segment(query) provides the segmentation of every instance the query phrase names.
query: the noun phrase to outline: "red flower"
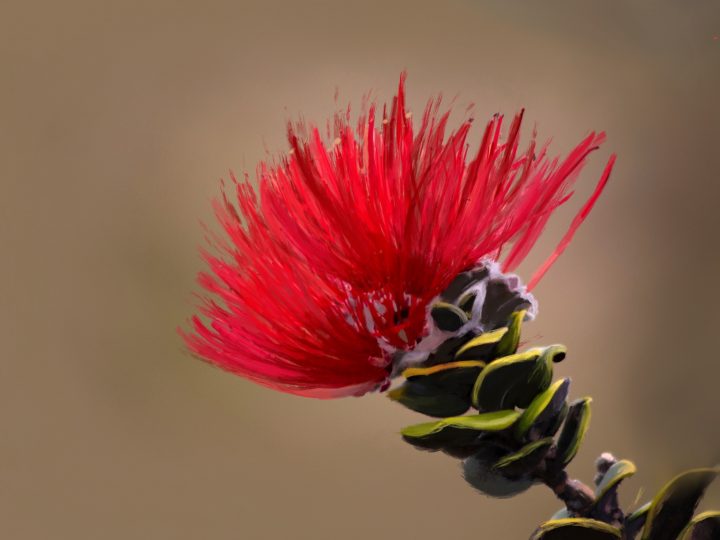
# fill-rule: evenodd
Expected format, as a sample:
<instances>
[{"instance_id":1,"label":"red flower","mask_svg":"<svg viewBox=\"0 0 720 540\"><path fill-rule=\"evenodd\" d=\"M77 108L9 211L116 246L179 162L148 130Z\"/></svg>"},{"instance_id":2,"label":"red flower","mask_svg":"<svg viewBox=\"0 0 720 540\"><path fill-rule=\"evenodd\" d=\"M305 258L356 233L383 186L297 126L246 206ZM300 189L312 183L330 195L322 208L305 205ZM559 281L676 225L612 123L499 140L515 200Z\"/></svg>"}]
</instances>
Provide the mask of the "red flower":
<instances>
[{"instance_id":1,"label":"red flower","mask_svg":"<svg viewBox=\"0 0 720 540\"><path fill-rule=\"evenodd\" d=\"M275 164L260 163L257 188L232 176L234 191L215 203L216 216L228 237L211 236L212 251L202 251L211 272L198 275L205 292L200 310L209 323L196 316L192 318L193 332L182 332L189 349L217 366L281 391L316 397L358 395L386 383L392 368L393 351L411 350L428 331L428 306L461 272L472 268L482 259L501 260L503 271L515 269L532 247L554 210L572 196L571 188L588 155L602 143L605 134L590 133L564 160L546 157L547 146L536 147L534 139L522 154L518 150L522 112L511 121L506 140L501 140L502 115L490 119L475 155L469 158L467 141L472 119L446 135L449 112L439 112L440 99L429 101L417 132L405 105L404 79L402 75L397 96L378 120L374 104L353 131L348 113L335 116L335 139L330 149L317 129L291 124L287 130L291 150ZM565 237L528 284L531 289L569 242L605 186L615 159L612 155L594 192L572 223Z\"/></svg>"}]
</instances>

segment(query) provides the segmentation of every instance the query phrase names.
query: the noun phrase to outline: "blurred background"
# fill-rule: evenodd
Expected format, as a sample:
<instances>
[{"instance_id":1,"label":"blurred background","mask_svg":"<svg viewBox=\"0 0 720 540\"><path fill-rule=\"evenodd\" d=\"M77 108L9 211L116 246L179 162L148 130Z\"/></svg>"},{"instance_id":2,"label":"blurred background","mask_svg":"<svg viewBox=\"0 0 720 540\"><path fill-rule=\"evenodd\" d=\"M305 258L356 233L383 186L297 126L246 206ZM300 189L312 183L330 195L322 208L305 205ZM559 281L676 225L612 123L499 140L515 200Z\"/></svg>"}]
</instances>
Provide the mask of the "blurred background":
<instances>
[{"instance_id":1,"label":"blurred background","mask_svg":"<svg viewBox=\"0 0 720 540\"><path fill-rule=\"evenodd\" d=\"M720 5L717 1L665 2L364 1L360 2L133 1L4 2L0 10L0 240L4 259L0 267L0 537L10 539L212 539L523 538L561 506L543 486L510 500L492 500L471 491L453 458L417 452L398 438L399 428L422 418L378 395L326 403L274 393L198 362L185 353L175 330L192 314L202 232L198 221L209 220L220 177L253 170L258 161L285 149L284 122L301 114L322 124L335 109L335 88L342 106L371 90L381 102L393 95L401 69L408 69L409 106L418 111L437 91L457 100L459 110L474 102L478 123L493 114L527 108L528 132L536 121L541 141L553 137L552 151L564 154L591 129L606 129L609 139L587 166L577 192L587 196L611 151L620 155L609 189L564 256L535 291L542 311L524 335L535 343L564 342L570 353L558 371L573 378L572 396L594 395L594 417L588 438L570 471L589 482L594 458L605 449L637 462L641 470L621 491L626 505L644 488L646 499L680 469L720 462L718 325L720 233ZM559 215L520 272L526 277L554 246L578 204ZM718 485L705 504L720 507Z\"/></svg>"}]
</instances>

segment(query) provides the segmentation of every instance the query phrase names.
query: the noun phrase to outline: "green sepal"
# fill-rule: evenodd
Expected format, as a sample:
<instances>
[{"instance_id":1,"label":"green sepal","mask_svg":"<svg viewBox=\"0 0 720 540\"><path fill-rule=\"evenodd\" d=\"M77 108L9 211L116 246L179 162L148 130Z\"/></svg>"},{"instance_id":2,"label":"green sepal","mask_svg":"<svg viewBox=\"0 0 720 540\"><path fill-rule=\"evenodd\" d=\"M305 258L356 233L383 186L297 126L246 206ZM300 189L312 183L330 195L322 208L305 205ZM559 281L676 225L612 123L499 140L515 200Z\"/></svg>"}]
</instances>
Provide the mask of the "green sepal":
<instances>
[{"instance_id":1,"label":"green sepal","mask_svg":"<svg viewBox=\"0 0 720 540\"><path fill-rule=\"evenodd\" d=\"M521 476L531 471L537 467L545 456L552 445L554 441L552 437L549 437L532 442L526 445L518 451L503 457L494 463L493 467L508 476Z\"/></svg>"},{"instance_id":2,"label":"green sepal","mask_svg":"<svg viewBox=\"0 0 720 540\"><path fill-rule=\"evenodd\" d=\"M557 442L559 461L564 465L570 463L577 453L587 430L588 429L591 415L590 404L592 400L589 396L575 401L570 404L566 419Z\"/></svg>"},{"instance_id":3,"label":"green sepal","mask_svg":"<svg viewBox=\"0 0 720 540\"><path fill-rule=\"evenodd\" d=\"M503 336L496 349L496 353L499 357L516 354L520 339L522 323L527 312L527 310L519 310L511 314L508 326L508 330Z\"/></svg>"},{"instance_id":4,"label":"green sepal","mask_svg":"<svg viewBox=\"0 0 720 540\"><path fill-rule=\"evenodd\" d=\"M615 487L623 480L635 474L637 469L634 463L628 460L620 460L613 464L607 471L598 485L595 491L596 505L600 503L602 499L611 489Z\"/></svg>"},{"instance_id":5,"label":"green sepal","mask_svg":"<svg viewBox=\"0 0 720 540\"><path fill-rule=\"evenodd\" d=\"M498 329L482 333L470 340L458 349L454 356L456 360L470 359L483 360L488 360L497 356L496 350L498 344L506 333L508 332L508 328L503 327Z\"/></svg>"},{"instance_id":6,"label":"green sepal","mask_svg":"<svg viewBox=\"0 0 720 540\"><path fill-rule=\"evenodd\" d=\"M490 441L475 453L463 461L463 475L467 483L485 495L502 498L510 497L525 491L537 482L529 475L510 477L503 471L496 469L493 465L508 452L503 446L495 445Z\"/></svg>"},{"instance_id":7,"label":"green sepal","mask_svg":"<svg viewBox=\"0 0 720 540\"><path fill-rule=\"evenodd\" d=\"M569 390L570 379L566 378L554 383L547 389L541 393L532 401L528 407L522 414L515 425L514 430L515 435L518 439L522 439L530 430L534 426L538 427L541 435L545 435L547 431L549 431L556 426L556 422L557 416L561 414L566 401Z\"/></svg>"},{"instance_id":8,"label":"green sepal","mask_svg":"<svg viewBox=\"0 0 720 540\"><path fill-rule=\"evenodd\" d=\"M621 531L618 529L606 523L592 519L580 518L566 518L562 519L552 520L542 524L532 537L531 540L617 540L621 538Z\"/></svg>"},{"instance_id":9,"label":"green sepal","mask_svg":"<svg viewBox=\"0 0 720 540\"><path fill-rule=\"evenodd\" d=\"M469 320L467 314L460 308L452 304L444 302L436 302L431 308L430 314L434 321L436 326L441 330L451 332L455 332L461 328Z\"/></svg>"},{"instance_id":10,"label":"green sepal","mask_svg":"<svg viewBox=\"0 0 720 540\"><path fill-rule=\"evenodd\" d=\"M506 409L517 407L526 408L537 395L548 388L552 378L552 365L554 358L565 354L565 347L558 345L554 345L546 348L537 348L498 359L489 364L480 374L476 381L472 391L472 405L480 410L487 411Z\"/></svg>"},{"instance_id":11,"label":"green sepal","mask_svg":"<svg viewBox=\"0 0 720 540\"><path fill-rule=\"evenodd\" d=\"M679 537L679 540L712 540L720 538L720 511L708 511L700 514L693 518L686 528L683 531Z\"/></svg>"},{"instance_id":12,"label":"green sepal","mask_svg":"<svg viewBox=\"0 0 720 540\"><path fill-rule=\"evenodd\" d=\"M401 434L406 441L415 446L429 450L441 450L445 445L459 446L465 444L472 444L483 432L495 432L504 430L512 426L519 416L519 412L512 410L505 410L473 415L452 417L437 421L412 425L402 429Z\"/></svg>"},{"instance_id":13,"label":"green sepal","mask_svg":"<svg viewBox=\"0 0 720 540\"><path fill-rule=\"evenodd\" d=\"M701 468L687 471L677 476L664 486L653 499L642 534L642 540L675 540L691 520L696 507L709 485L715 478L720 471L716 468Z\"/></svg>"},{"instance_id":14,"label":"green sepal","mask_svg":"<svg viewBox=\"0 0 720 540\"><path fill-rule=\"evenodd\" d=\"M429 416L442 417L458 416L466 412L470 407L470 395L473 383L486 363L478 361L462 361L422 368L409 368L402 373L408 380L401 385L387 393L388 397L410 409Z\"/></svg>"}]
</instances>

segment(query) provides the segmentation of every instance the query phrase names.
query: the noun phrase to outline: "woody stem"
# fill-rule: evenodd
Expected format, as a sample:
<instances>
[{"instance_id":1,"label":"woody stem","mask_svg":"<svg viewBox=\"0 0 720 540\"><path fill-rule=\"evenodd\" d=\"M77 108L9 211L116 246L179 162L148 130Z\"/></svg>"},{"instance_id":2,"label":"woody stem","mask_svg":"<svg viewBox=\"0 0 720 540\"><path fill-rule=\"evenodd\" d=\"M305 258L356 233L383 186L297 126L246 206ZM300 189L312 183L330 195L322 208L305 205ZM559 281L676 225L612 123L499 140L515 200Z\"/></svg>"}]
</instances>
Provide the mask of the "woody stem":
<instances>
[{"instance_id":1,"label":"woody stem","mask_svg":"<svg viewBox=\"0 0 720 540\"><path fill-rule=\"evenodd\" d=\"M570 478L556 454L557 448L553 445L544 459L533 472L534 476L550 488L559 499L563 501L570 512L579 516L587 516L595 503L595 494L593 489L578 480Z\"/></svg>"},{"instance_id":2,"label":"woody stem","mask_svg":"<svg viewBox=\"0 0 720 540\"><path fill-rule=\"evenodd\" d=\"M580 517L592 517L611 524L620 525L624 518L618 502L617 493L612 489L604 496L598 500L593 489L582 482L571 478L556 457L556 447L551 447L546 457L534 471L534 477L552 489L558 498L563 501L571 514ZM617 460L612 454L604 453L596 460L597 473L594 479L595 486L600 484L606 472Z\"/></svg>"},{"instance_id":3,"label":"woody stem","mask_svg":"<svg viewBox=\"0 0 720 540\"><path fill-rule=\"evenodd\" d=\"M544 483L551 488L557 497L564 502L569 511L580 516L585 516L593 506L595 499L593 490L580 481L575 479L570 478L565 470L559 470L550 472L545 471L537 476Z\"/></svg>"}]
</instances>

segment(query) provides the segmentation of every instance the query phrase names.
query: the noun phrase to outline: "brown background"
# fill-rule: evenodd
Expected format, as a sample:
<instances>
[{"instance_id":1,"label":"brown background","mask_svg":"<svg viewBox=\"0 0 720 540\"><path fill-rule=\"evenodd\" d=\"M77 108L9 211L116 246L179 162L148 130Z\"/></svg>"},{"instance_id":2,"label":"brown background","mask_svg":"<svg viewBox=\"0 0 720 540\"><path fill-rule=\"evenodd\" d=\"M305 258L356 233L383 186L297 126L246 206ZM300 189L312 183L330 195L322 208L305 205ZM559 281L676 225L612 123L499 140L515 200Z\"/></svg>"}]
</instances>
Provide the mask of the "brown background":
<instances>
[{"instance_id":1,"label":"brown background","mask_svg":"<svg viewBox=\"0 0 720 540\"><path fill-rule=\"evenodd\" d=\"M68 2L4 2L0 16L0 116L1 242L0 537L10 539L213 539L524 538L560 505L540 486L511 501L485 499L462 482L455 460L415 451L397 437L399 428L420 418L388 402L382 395L324 403L273 393L195 361L184 352L174 329L190 314L201 232L197 222L210 216L209 202L226 170L251 170L266 153L284 150L284 119L298 115L323 120L332 112L336 84L343 104L373 88L382 100L392 95L401 68L409 69L409 102L416 111L436 91L477 105L477 118L526 107L542 138L554 136L554 151L565 152L591 128L608 130L609 142L588 166L580 192L586 195L611 150L620 155L611 186L573 245L536 291L541 303L541 318L527 329L527 337L568 344L570 355L558 372L573 377L573 395L594 395L594 425L571 471L590 481L592 460L603 449L636 460L642 470L622 491L628 503L643 486L647 497L680 468L720 462L718 322L720 144L720 4L716 1L670 2L486 2L474 0L391 2ZM561 214L522 270L526 276L554 244L570 214ZM718 486L707 503L720 506Z\"/></svg>"}]
</instances>

